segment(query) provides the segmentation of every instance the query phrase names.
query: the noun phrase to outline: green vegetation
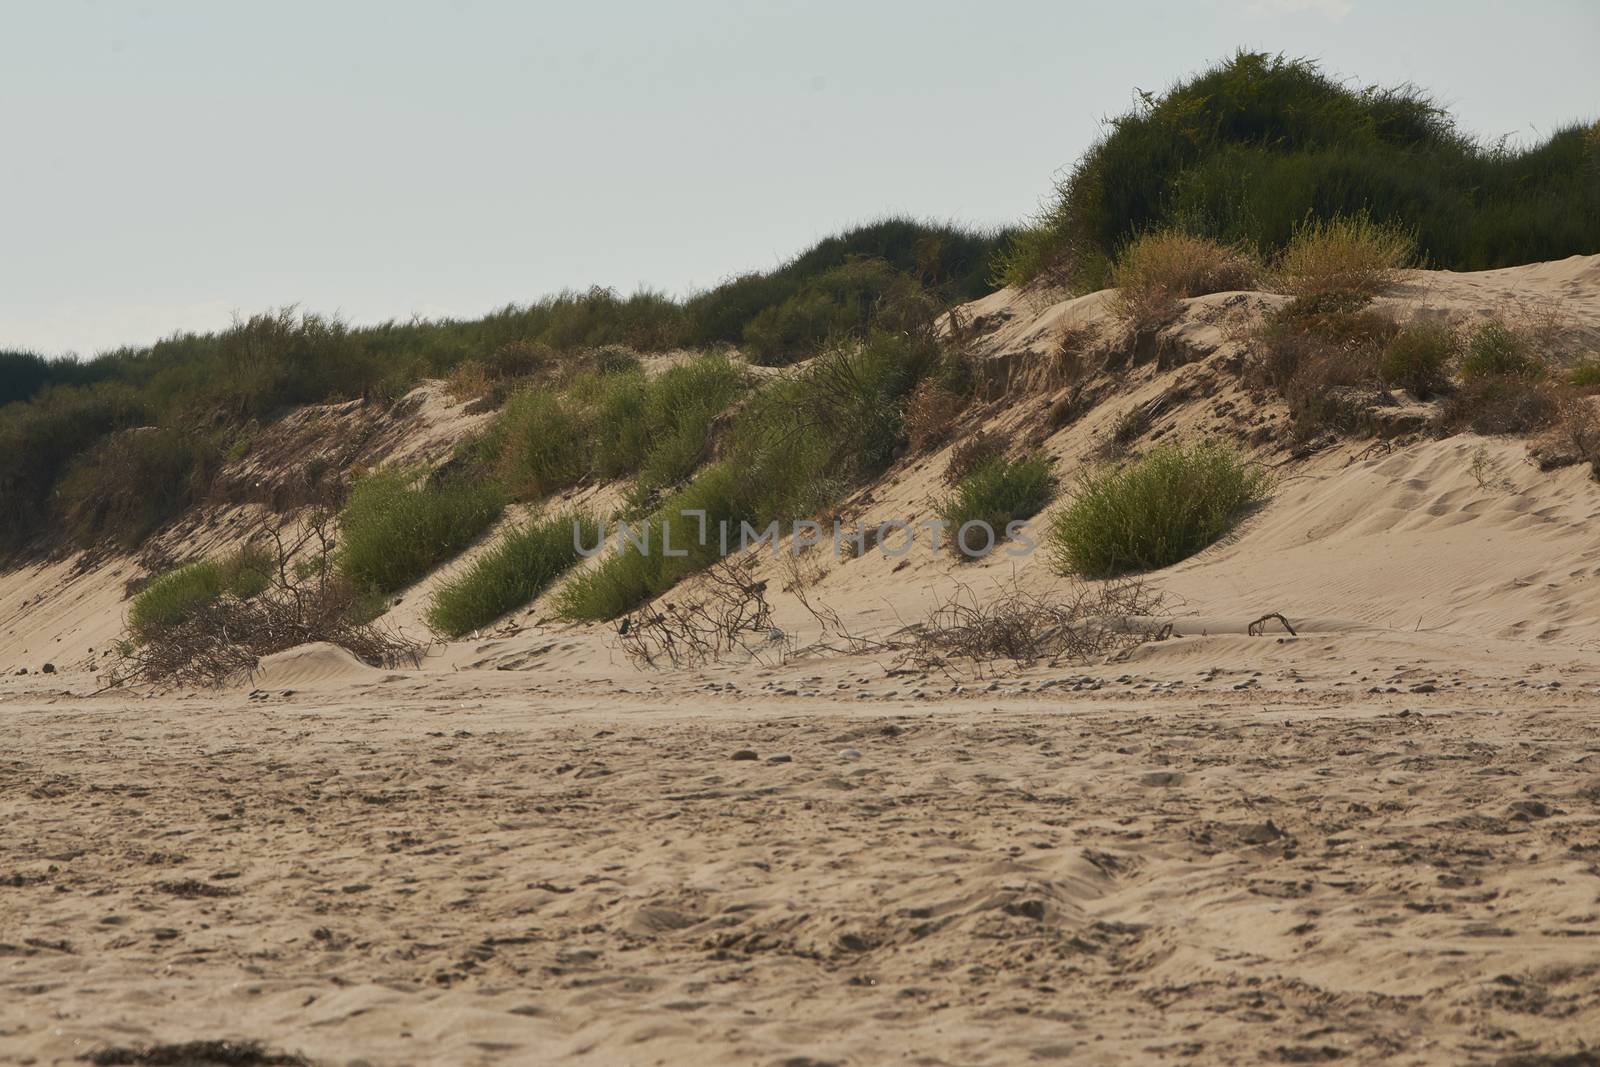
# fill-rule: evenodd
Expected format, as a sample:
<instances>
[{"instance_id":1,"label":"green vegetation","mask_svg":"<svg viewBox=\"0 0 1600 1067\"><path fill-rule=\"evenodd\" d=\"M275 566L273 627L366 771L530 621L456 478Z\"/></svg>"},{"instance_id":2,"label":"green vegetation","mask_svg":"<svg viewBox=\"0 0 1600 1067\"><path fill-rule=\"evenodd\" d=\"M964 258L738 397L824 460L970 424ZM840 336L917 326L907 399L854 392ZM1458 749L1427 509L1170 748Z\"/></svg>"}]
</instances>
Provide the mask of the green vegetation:
<instances>
[{"instance_id":1,"label":"green vegetation","mask_svg":"<svg viewBox=\"0 0 1600 1067\"><path fill-rule=\"evenodd\" d=\"M1504 378L1538 378L1543 376L1545 368L1527 334L1497 319L1491 319L1478 327L1468 338L1466 355L1461 360L1459 371L1463 379Z\"/></svg>"},{"instance_id":2,"label":"green vegetation","mask_svg":"<svg viewBox=\"0 0 1600 1067\"><path fill-rule=\"evenodd\" d=\"M1495 318L1478 326L1467 338L1466 351L1457 368L1461 382L1446 404L1445 425L1484 434L1527 433L1551 425L1561 413L1563 399L1538 351L1535 334L1531 329L1515 327Z\"/></svg>"},{"instance_id":3,"label":"green vegetation","mask_svg":"<svg viewBox=\"0 0 1600 1067\"><path fill-rule=\"evenodd\" d=\"M123 503L98 516L93 507L76 506L70 523L74 536L132 544L205 493L213 462L251 422L271 421L293 405L360 398L387 402L425 378L448 377L459 394L508 393L519 378L551 385L586 370L605 375L623 371L619 346L647 353L731 343L750 347L758 360L782 364L816 354L836 339L861 339L894 309L937 310L984 293L986 265L1004 236L897 218L861 226L821 242L771 271L746 274L682 302L648 291L625 297L605 288L565 293L495 311L479 319L394 322L359 328L291 309L255 315L215 334L179 334L145 348L118 349L86 362L44 359L28 353L0 352L0 555L22 550L46 531L60 528L89 487L128 483L154 488L157 471L166 497L135 508ZM663 407L643 416L673 423L673 440L652 457L614 447L607 462L637 467L650 493L686 477L696 443L694 407L663 399ZM525 493L572 476L570 462L529 442L530 452L511 465ZM163 430L163 451L136 471L112 448L94 448L117 431L148 428ZM76 460L79 490L60 500L56 490Z\"/></svg>"},{"instance_id":4,"label":"green vegetation","mask_svg":"<svg viewBox=\"0 0 1600 1067\"><path fill-rule=\"evenodd\" d=\"M1600 357L1594 356L1588 356L1570 368L1569 379L1573 386L1583 389L1591 389L1600 388Z\"/></svg>"},{"instance_id":5,"label":"green vegetation","mask_svg":"<svg viewBox=\"0 0 1600 1067\"><path fill-rule=\"evenodd\" d=\"M722 459L701 469L692 481L665 498L636 529L638 538L650 538L648 553L630 546L568 580L557 593L557 612L573 622L618 618L669 588L681 578L708 566L722 556L721 528L726 525L729 549L738 547L742 524L750 524L752 541L773 522L787 523L816 513L852 487L883 471L906 444L905 405L917 384L942 370L945 353L927 325L910 333L871 332L865 342L835 349L750 396L732 421L722 446ZM700 518L682 515L686 511L704 511L707 537L700 539ZM660 550L665 538L686 556L669 556Z\"/></svg>"},{"instance_id":6,"label":"green vegetation","mask_svg":"<svg viewBox=\"0 0 1600 1067\"><path fill-rule=\"evenodd\" d=\"M532 601L581 558L575 544L594 545L600 533L593 519L572 514L562 514L528 523L504 536L497 545L460 574L440 584L427 613L427 622L434 630L456 638L479 629Z\"/></svg>"},{"instance_id":7,"label":"green vegetation","mask_svg":"<svg viewBox=\"0 0 1600 1067\"><path fill-rule=\"evenodd\" d=\"M420 485L406 472L382 471L370 473L356 484L338 517L342 538L335 564L338 573L362 591L386 594L405 587L464 549L497 519L505 506L498 489L490 485L457 484L444 486Z\"/></svg>"},{"instance_id":8,"label":"green vegetation","mask_svg":"<svg viewBox=\"0 0 1600 1067\"><path fill-rule=\"evenodd\" d=\"M1381 378L1381 362L1400 328L1390 317L1366 307L1370 299L1364 294L1335 290L1298 297L1267 317L1256 332L1256 351L1246 369L1247 383L1268 387L1279 393L1289 404L1295 440L1304 444L1326 431L1346 431L1360 428L1361 404L1352 402L1348 392L1352 387L1375 389Z\"/></svg>"},{"instance_id":9,"label":"green vegetation","mask_svg":"<svg viewBox=\"0 0 1600 1067\"><path fill-rule=\"evenodd\" d=\"M1600 161L1600 127L1572 125L1523 150L1478 143L1459 131L1446 110L1414 88L1356 88L1324 74L1310 61L1242 52L1161 94L1145 93L1139 107L1110 121L1106 132L1061 182L1051 205L1011 242L998 267L1001 281L1016 285L1043 275L1084 290L1104 286L1115 252L1138 235L1173 226L1226 243L1245 243L1267 258L1286 246L1305 222L1359 217L1415 235L1416 252L1431 266L1472 271L1600 251L1600 183L1593 178Z\"/></svg>"},{"instance_id":10,"label":"green vegetation","mask_svg":"<svg viewBox=\"0 0 1600 1067\"><path fill-rule=\"evenodd\" d=\"M182 624L196 612L225 594L244 601L259 595L271 582L273 565L270 555L258 547L247 547L222 559L204 559L174 569L156 578L134 597L128 614L128 630L135 640L149 640L163 629Z\"/></svg>"},{"instance_id":11,"label":"green vegetation","mask_svg":"<svg viewBox=\"0 0 1600 1067\"><path fill-rule=\"evenodd\" d=\"M695 356L649 379L637 364L616 364L575 374L565 385L534 384L512 396L488 433L469 449L492 458L493 468L508 492L522 499L537 499L568 488L593 475L610 479L638 475L633 497L643 502L688 478L707 456L714 421L742 394L746 386L745 371L723 354Z\"/></svg>"},{"instance_id":12,"label":"green vegetation","mask_svg":"<svg viewBox=\"0 0 1600 1067\"><path fill-rule=\"evenodd\" d=\"M1010 236L892 217L826 239L771 272L742 274L687 302L690 342L700 345L727 343L746 348L756 363L781 364L818 353L832 342L864 338L875 320L877 305L917 292L931 292L942 305L969 301L987 293L991 258Z\"/></svg>"},{"instance_id":13,"label":"green vegetation","mask_svg":"<svg viewBox=\"0 0 1600 1067\"><path fill-rule=\"evenodd\" d=\"M147 535L200 499L221 458L216 436L166 427L142 427L114 433L68 464L56 487L55 507L63 526L76 543L85 548L106 540L126 549L136 547Z\"/></svg>"},{"instance_id":14,"label":"green vegetation","mask_svg":"<svg viewBox=\"0 0 1600 1067\"><path fill-rule=\"evenodd\" d=\"M1383 382L1405 388L1419 398L1426 399L1447 389L1452 366L1460 358L1462 347L1460 336L1445 322L1433 320L1419 320L1399 330L1389 342L1381 360L1379 372Z\"/></svg>"},{"instance_id":15,"label":"green vegetation","mask_svg":"<svg viewBox=\"0 0 1600 1067\"><path fill-rule=\"evenodd\" d=\"M1071 504L1056 517L1050 536L1057 566L1062 573L1097 578L1162 568L1192 556L1227 534L1247 507L1264 498L1268 490L1268 477L1229 446L1208 442L1187 446L1175 444L1159 446L1140 459L1121 466L1104 468L1082 475Z\"/></svg>"},{"instance_id":16,"label":"green vegetation","mask_svg":"<svg viewBox=\"0 0 1600 1067\"><path fill-rule=\"evenodd\" d=\"M953 492L940 506L939 513L946 526L951 549L967 559L985 555L994 546L1004 542L1009 522L1030 518L1044 508L1055 493L1056 481L1046 457L1031 456L1013 461L997 456L977 466L958 481ZM963 542L960 530L971 522L986 524L988 534L982 528L974 529Z\"/></svg>"}]
</instances>

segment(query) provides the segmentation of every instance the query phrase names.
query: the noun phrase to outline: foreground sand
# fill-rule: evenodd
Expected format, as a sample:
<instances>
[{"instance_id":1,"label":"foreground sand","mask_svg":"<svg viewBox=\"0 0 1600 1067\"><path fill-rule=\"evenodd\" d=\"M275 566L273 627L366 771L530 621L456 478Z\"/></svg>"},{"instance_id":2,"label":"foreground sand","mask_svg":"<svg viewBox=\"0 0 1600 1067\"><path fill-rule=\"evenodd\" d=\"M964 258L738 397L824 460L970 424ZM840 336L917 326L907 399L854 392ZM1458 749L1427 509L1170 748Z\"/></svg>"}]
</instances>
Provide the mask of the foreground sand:
<instances>
[{"instance_id":1,"label":"foreground sand","mask_svg":"<svg viewBox=\"0 0 1600 1067\"><path fill-rule=\"evenodd\" d=\"M83 698L15 688L0 705L8 743L0 768L5 866L0 881L0 1061L65 1063L95 1048L208 1038L257 1039L323 1063L691 1063L1346 1062L1564 1064L1600 1031L1600 672L1591 654L1529 664L1515 646L1340 635L1292 639L1186 638L1120 666L1029 674L951 695L947 679L890 678L867 661L670 677L577 698L500 672L316 680L289 693ZM1089 676L1104 685L1075 692L1043 683Z\"/></svg>"},{"instance_id":2,"label":"foreground sand","mask_svg":"<svg viewBox=\"0 0 1600 1067\"><path fill-rule=\"evenodd\" d=\"M626 662L609 627L556 627L539 601L481 634L435 650L425 670L384 674L325 647L277 656L247 688L192 695L91 694L103 684L132 581L175 560L230 549L274 517L255 504L203 510L164 534L144 558L72 555L29 562L0 581L0 1063L69 1063L97 1050L207 1039L256 1040L322 1064L658 1064L1369 1063L1581 1067L1600 1063L1600 495L1589 464L1532 465L1526 442L1424 433L1428 411L1395 401L1388 440L1345 440L1295 460L1282 454L1285 409L1240 385L1240 325L1281 296L1225 293L1194 299L1163 336L1171 354L1109 369L1083 413L1058 358L1069 336L1107 320L1105 293L1065 300L1009 289L969 306L988 398L971 425L1043 448L1064 480L1099 459L1129 413L1149 416L1141 442L1210 436L1249 441L1276 477L1271 500L1223 542L1149 579L1177 632L1116 662L982 678L908 674L894 662L828 655L649 675ZM778 626L802 647L823 638L795 590L839 612L856 635L892 634L961 587L986 601L1056 582L1044 553L968 564L931 552L761 564ZM1470 324L1492 313L1562 321L1557 362L1600 350L1600 255L1479 274L1416 272L1381 302L1390 313ZM343 404L302 411L235 478L265 484L278 457L309 454L307 435L340 463L440 459L472 418L431 384L393 411ZM944 487L949 445L907 459L846 504L864 522L928 516ZM489 540L401 595L385 619L418 637L430 591ZM1276 610L1300 631L1248 636L1248 621ZM591 486L581 506L604 514L618 486Z\"/></svg>"}]
</instances>

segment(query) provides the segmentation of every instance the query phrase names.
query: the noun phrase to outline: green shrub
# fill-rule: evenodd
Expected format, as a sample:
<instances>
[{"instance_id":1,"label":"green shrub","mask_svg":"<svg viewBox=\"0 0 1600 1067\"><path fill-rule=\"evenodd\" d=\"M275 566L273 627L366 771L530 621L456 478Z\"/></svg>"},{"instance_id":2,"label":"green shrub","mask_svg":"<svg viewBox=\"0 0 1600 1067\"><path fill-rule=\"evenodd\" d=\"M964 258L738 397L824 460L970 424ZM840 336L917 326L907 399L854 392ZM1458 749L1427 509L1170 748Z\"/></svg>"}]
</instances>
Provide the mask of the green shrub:
<instances>
[{"instance_id":1,"label":"green shrub","mask_svg":"<svg viewBox=\"0 0 1600 1067\"><path fill-rule=\"evenodd\" d=\"M1571 384L1579 388L1587 389L1600 388L1600 357L1588 356L1573 366L1568 373Z\"/></svg>"},{"instance_id":2,"label":"green shrub","mask_svg":"<svg viewBox=\"0 0 1600 1067\"><path fill-rule=\"evenodd\" d=\"M1323 219L1311 218L1296 227L1288 243L1276 261L1274 273L1277 287L1299 297L1323 294L1376 294L1392 282L1398 271L1410 265L1414 256L1414 238L1396 225L1374 223L1364 214Z\"/></svg>"},{"instance_id":3,"label":"green shrub","mask_svg":"<svg viewBox=\"0 0 1600 1067\"><path fill-rule=\"evenodd\" d=\"M1137 234L1179 225L1227 243L1241 240L1267 257L1285 246L1308 217L1321 221L1366 213L1378 225L1398 225L1415 234L1417 251L1429 264L1453 270L1477 270L1586 254L1600 248L1600 184L1594 180L1600 145L1588 126L1570 126L1523 150L1480 143L1462 134L1443 108L1414 88L1363 88L1326 75L1309 61L1242 52L1160 93L1145 93L1134 110L1110 120L1106 134L1076 162L1045 210L997 258L1002 282L1015 285L1043 275L1086 289L1105 286L1113 253Z\"/></svg>"},{"instance_id":4,"label":"green shrub","mask_svg":"<svg viewBox=\"0 0 1600 1067\"><path fill-rule=\"evenodd\" d=\"M1081 478L1071 503L1056 517L1050 535L1056 566L1064 573L1100 578L1167 567L1200 551L1226 534L1248 506L1264 498L1269 486L1266 476L1229 446L1209 442L1188 446L1171 444L1158 447L1139 460L1087 473Z\"/></svg>"},{"instance_id":5,"label":"green shrub","mask_svg":"<svg viewBox=\"0 0 1600 1067\"><path fill-rule=\"evenodd\" d=\"M1460 364L1459 371L1464 380L1499 377L1538 378L1543 376L1545 368L1527 335L1497 319L1491 319L1475 329L1468 340L1466 353Z\"/></svg>"},{"instance_id":6,"label":"green shrub","mask_svg":"<svg viewBox=\"0 0 1600 1067\"><path fill-rule=\"evenodd\" d=\"M556 592L556 614L570 621L601 621L620 617L670 588L683 577L708 567L723 555L720 530L725 523L729 549L737 548L741 522L757 523L756 487L751 472L737 472L730 464L718 463L705 468L692 482L666 499L649 517L633 525L634 536L648 544L647 552L628 541L620 551L613 551L593 567L574 575ZM706 538L701 538L700 518L682 514L686 511L704 511ZM685 556L668 556L662 547L669 544L673 552L686 552ZM613 544L617 538L614 530L607 538Z\"/></svg>"},{"instance_id":7,"label":"green shrub","mask_svg":"<svg viewBox=\"0 0 1600 1067\"><path fill-rule=\"evenodd\" d=\"M1431 320L1419 320L1403 328L1390 339L1380 362L1379 372L1384 382L1405 388L1417 397L1425 399L1448 388L1451 367L1460 357L1462 346L1460 336L1447 323Z\"/></svg>"},{"instance_id":8,"label":"green shrub","mask_svg":"<svg viewBox=\"0 0 1600 1067\"><path fill-rule=\"evenodd\" d=\"M650 382L645 398L639 479L646 491L672 486L687 478L707 457L713 423L745 389L744 372L724 355L703 355L670 368ZM603 419L599 425L602 436L611 432Z\"/></svg>"},{"instance_id":9,"label":"green shrub","mask_svg":"<svg viewBox=\"0 0 1600 1067\"><path fill-rule=\"evenodd\" d=\"M409 473L378 470L357 482L338 518L342 536L336 563L337 571L361 590L390 594L418 580L443 561L461 552L499 517L505 504L497 489L491 486L462 484L439 487L417 484Z\"/></svg>"},{"instance_id":10,"label":"green shrub","mask_svg":"<svg viewBox=\"0 0 1600 1067\"><path fill-rule=\"evenodd\" d=\"M1157 326L1176 313L1179 299L1232 290L1253 288L1260 268L1249 251L1175 229L1165 229L1137 236L1120 250L1110 279L1119 290L1113 307L1121 317L1139 327Z\"/></svg>"},{"instance_id":11,"label":"green shrub","mask_svg":"<svg viewBox=\"0 0 1600 1067\"><path fill-rule=\"evenodd\" d=\"M439 585L425 618L434 630L455 638L480 629L532 601L581 558L574 542L579 538L585 547L593 545L599 533L594 519L572 514L563 514L530 522L506 534L497 545L460 574Z\"/></svg>"},{"instance_id":12,"label":"green shrub","mask_svg":"<svg viewBox=\"0 0 1600 1067\"><path fill-rule=\"evenodd\" d=\"M981 464L958 481L953 492L940 506L939 513L946 526L951 549L966 558L977 558L1006 540L1008 523L1030 518L1044 508L1055 493L1056 481L1046 457L1031 456L1013 461L998 456ZM969 523L985 524L971 532L963 543L960 530Z\"/></svg>"},{"instance_id":13,"label":"green shrub","mask_svg":"<svg viewBox=\"0 0 1600 1067\"><path fill-rule=\"evenodd\" d=\"M590 442L594 429L590 413L573 400L546 387L534 387L515 394L507 402L498 420L496 431L500 452L498 473L507 492L521 499L539 499L574 485L590 473L594 458Z\"/></svg>"},{"instance_id":14,"label":"green shrub","mask_svg":"<svg viewBox=\"0 0 1600 1067\"><path fill-rule=\"evenodd\" d=\"M975 232L955 226L892 217L860 226L823 240L772 271L743 274L687 301L691 343L748 345L757 362L787 363L825 349L830 342L865 333L873 303L889 289L908 283L937 294L940 305L971 300L987 293L991 259L1008 234Z\"/></svg>"},{"instance_id":15,"label":"green shrub","mask_svg":"<svg viewBox=\"0 0 1600 1067\"><path fill-rule=\"evenodd\" d=\"M222 559L203 559L174 569L156 578L135 596L129 610L128 631L136 641L149 641L163 629L183 623L197 611L225 594L244 601L256 596L266 589L271 580L274 566L271 556L258 546L250 546Z\"/></svg>"},{"instance_id":16,"label":"green shrub","mask_svg":"<svg viewBox=\"0 0 1600 1067\"><path fill-rule=\"evenodd\" d=\"M217 563L211 560L202 560L175 569L155 579L133 598L128 619L129 632L137 639L147 640L162 628L179 624L191 616L195 611L219 597L223 591L223 583Z\"/></svg>"}]
</instances>

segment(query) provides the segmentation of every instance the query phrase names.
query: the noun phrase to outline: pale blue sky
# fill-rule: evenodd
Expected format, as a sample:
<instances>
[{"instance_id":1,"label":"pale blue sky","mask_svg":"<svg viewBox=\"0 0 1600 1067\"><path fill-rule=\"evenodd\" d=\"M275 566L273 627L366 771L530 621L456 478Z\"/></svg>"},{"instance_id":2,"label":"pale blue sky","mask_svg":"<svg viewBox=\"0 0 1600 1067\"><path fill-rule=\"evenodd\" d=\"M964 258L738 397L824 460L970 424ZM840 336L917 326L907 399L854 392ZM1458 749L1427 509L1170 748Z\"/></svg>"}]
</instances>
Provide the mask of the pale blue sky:
<instances>
[{"instance_id":1,"label":"pale blue sky","mask_svg":"<svg viewBox=\"0 0 1600 1067\"><path fill-rule=\"evenodd\" d=\"M1099 117L1126 109L1135 87L1160 88L1242 46L1309 56L1360 82L1416 81L1450 104L1472 132L1527 136L1600 111L1600 5L1588 0L1543 3L1209 0L1168 3L894 3L585 3L164 0L0 0L0 346L83 353L226 324L231 314L291 303L365 322L412 315L471 315L565 287L646 285L681 294L743 269L767 267L841 226L894 211L994 225L1024 217L1095 135Z\"/></svg>"}]
</instances>

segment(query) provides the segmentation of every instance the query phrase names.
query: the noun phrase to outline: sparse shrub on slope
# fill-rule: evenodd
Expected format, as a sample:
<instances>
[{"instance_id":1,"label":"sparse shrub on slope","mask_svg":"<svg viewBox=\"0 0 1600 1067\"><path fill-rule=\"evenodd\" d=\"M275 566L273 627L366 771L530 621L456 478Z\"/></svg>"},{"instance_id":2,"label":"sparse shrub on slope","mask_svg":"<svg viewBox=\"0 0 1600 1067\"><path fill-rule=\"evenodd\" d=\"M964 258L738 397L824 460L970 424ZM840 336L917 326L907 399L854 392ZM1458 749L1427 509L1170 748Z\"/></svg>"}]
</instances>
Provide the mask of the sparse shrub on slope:
<instances>
[{"instance_id":1,"label":"sparse shrub on slope","mask_svg":"<svg viewBox=\"0 0 1600 1067\"><path fill-rule=\"evenodd\" d=\"M221 459L221 449L213 436L161 427L141 427L110 436L69 464L56 489L56 508L67 531L84 548L105 540L124 548L135 548L145 537L201 498Z\"/></svg>"},{"instance_id":2,"label":"sparse shrub on slope","mask_svg":"<svg viewBox=\"0 0 1600 1067\"><path fill-rule=\"evenodd\" d=\"M911 390L942 365L943 351L926 330L899 334L873 332L864 343L836 349L756 393L740 408L724 443L722 458L700 470L692 480L662 501L644 522L652 548L646 553L630 547L571 577L557 593L557 613L574 622L617 618L670 588L675 582L716 562L724 554L718 526L726 524L729 550L738 546L742 522L757 531L815 513L851 487L883 471L905 445L904 407ZM685 557L667 556L660 549L664 531L675 550L688 550ZM704 511L707 539L700 540L700 518L683 516L683 511Z\"/></svg>"},{"instance_id":3,"label":"sparse shrub on slope","mask_svg":"<svg viewBox=\"0 0 1600 1067\"><path fill-rule=\"evenodd\" d=\"M1461 337L1445 322L1421 319L1404 327L1390 339L1380 362L1380 375L1386 383L1404 388L1419 398L1426 399L1446 390L1449 385L1451 370L1462 352Z\"/></svg>"},{"instance_id":4,"label":"sparse shrub on slope","mask_svg":"<svg viewBox=\"0 0 1600 1067\"><path fill-rule=\"evenodd\" d=\"M561 514L529 522L505 535L494 547L463 572L440 585L427 612L427 622L434 630L456 638L485 626L532 601L581 558L576 546L580 539L585 548L594 545L598 536L595 520L573 514Z\"/></svg>"},{"instance_id":5,"label":"sparse shrub on slope","mask_svg":"<svg viewBox=\"0 0 1600 1067\"><path fill-rule=\"evenodd\" d=\"M1545 375L1545 365L1539 357L1527 332L1517 329L1498 319L1491 319L1475 329L1468 339L1466 355L1461 359L1459 370L1465 380L1497 377L1539 378Z\"/></svg>"},{"instance_id":6,"label":"sparse shrub on slope","mask_svg":"<svg viewBox=\"0 0 1600 1067\"><path fill-rule=\"evenodd\" d=\"M1367 307L1369 298L1362 294L1338 290L1298 297L1265 318L1255 333L1256 350L1246 368L1246 380L1255 386L1269 388L1281 395L1289 405L1295 439L1303 444L1326 432L1349 432L1361 429L1362 401L1351 398L1351 391L1376 390L1382 379L1381 361L1400 328L1391 318Z\"/></svg>"},{"instance_id":7,"label":"sparse shrub on slope","mask_svg":"<svg viewBox=\"0 0 1600 1067\"><path fill-rule=\"evenodd\" d=\"M394 592L425 576L434 567L462 551L498 518L505 504L497 488L485 485L453 485L441 487L419 484L408 472L380 471L369 474L356 484L338 518L342 536L336 562L337 572L361 590L382 593Z\"/></svg>"},{"instance_id":8,"label":"sparse shrub on slope","mask_svg":"<svg viewBox=\"0 0 1600 1067\"><path fill-rule=\"evenodd\" d=\"M985 461L957 482L954 491L940 506L939 513L945 524L951 550L966 558L978 558L1006 540L1010 522L1031 518L1047 505L1055 493L1056 481L1047 458L1039 456L1029 456L1013 461L998 457ZM963 531L969 524L977 524L964 536Z\"/></svg>"},{"instance_id":9,"label":"sparse shrub on slope","mask_svg":"<svg viewBox=\"0 0 1600 1067\"><path fill-rule=\"evenodd\" d=\"M1573 386L1586 390L1600 388L1600 356L1589 356L1576 363L1569 371L1569 380Z\"/></svg>"},{"instance_id":10,"label":"sparse shrub on slope","mask_svg":"<svg viewBox=\"0 0 1600 1067\"><path fill-rule=\"evenodd\" d=\"M997 434L984 430L979 430L957 444L952 451L942 479L946 485L955 485L980 466L1004 455L1004 443Z\"/></svg>"},{"instance_id":11,"label":"sparse shrub on slope","mask_svg":"<svg viewBox=\"0 0 1600 1067\"><path fill-rule=\"evenodd\" d=\"M1213 293L1253 287L1260 268L1250 251L1176 229L1166 229L1137 236L1121 249L1113 269L1111 283L1119 289L1113 307L1119 316L1138 329L1161 325L1175 316L1181 299Z\"/></svg>"},{"instance_id":12,"label":"sparse shrub on slope","mask_svg":"<svg viewBox=\"0 0 1600 1067\"><path fill-rule=\"evenodd\" d=\"M631 525L631 538L620 551L613 551L597 565L572 576L556 593L556 613L570 621L601 621L618 618L672 587L677 581L716 562L723 554L722 530L726 528L729 550L738 546L741 522L759 526L755 500L760 496L751 471L738 472L730 463L716 463L702 470L693 481L664 500L650 516ZM608 529L608 543L615 544L618 534L616 528ZM704 512L704 528L699 517L684 512Z\"/></svg>"},{"instance_id":13,"label":"sparse shrub on slope","mask_svg":"<svg viewBox=\"0 0 1600 1067\"><path fill-rule=\"evenodd\" d=\"M1467 339L1466 351L1459 364L1460 385L1445 407L1445 425L1453 429L1465 429L1484 434L1524 434L1551 425L1561 413L1562 399L1558 386L1548 380L1548 369L1536 348L1533 332L1493 318L1477 327Z\"/></svg>"},{"instance_id":14,"label":"sparse shrub on slope","mask_svg":"<svg viewBox=\"0 0 1600 1067\"><path fill-rule=\"evenodd\" d=\"M1211 442L1189 445L1171 444L1158 447L1139 460L1086 473L1080 479L1071 502L1054 520L1050 536L1056 564L1061 573L1096 578L1162 568L1188 558L1224 536L1250 505L1265 498L1268 488L1267 476L1229 446Z\"/></svg>"},{"instance_id":15,"label":"sparse shrub on slope","mask_svg":"<svg viewBox=\"0 0 1600 1067\"><path fill-rule=\"evenodd\" d=\"M920 383L907 400L905 419L908 444L913 452L921 452L943 442L957 429L956 422L967 403L967 398L951 389L939 380L930 378Z\"/></svg>"}]
</instances>

